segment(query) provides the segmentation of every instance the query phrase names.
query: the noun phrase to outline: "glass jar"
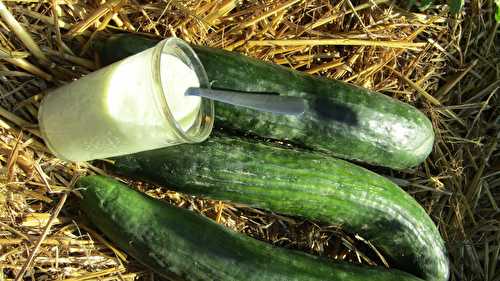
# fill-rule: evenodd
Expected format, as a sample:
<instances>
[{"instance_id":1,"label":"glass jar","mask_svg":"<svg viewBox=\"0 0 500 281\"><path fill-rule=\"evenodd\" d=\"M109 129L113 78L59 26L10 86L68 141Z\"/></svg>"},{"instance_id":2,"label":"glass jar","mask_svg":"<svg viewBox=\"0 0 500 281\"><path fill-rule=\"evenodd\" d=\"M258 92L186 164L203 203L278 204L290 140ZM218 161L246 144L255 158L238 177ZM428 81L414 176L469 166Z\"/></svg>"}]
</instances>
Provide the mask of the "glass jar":
<instances>
[{"instance_id":1,"label":"glass jar","mask_svg":"<svg viewBox=\"0 0 500 281\"><path fill-rule=\"evenodd\" d=\"M211 100L194 97L184 97L184 93L179 93L179 89L195 86L209 88L209 82L203 66L195 53L187 43L177 38L169 38L160 42L154 47L110 65L54 90L43 99L39 110L38 117L42 136L50 150L60 159L72 161L84 161L128 154L179 144L200 142L206 139L212 130L214 118L214 106ZM182 66L177 63L167 64L164 59L167 54L170 62L182 61ZM177 113L183 113L183 120L176 119Z\"/></svg>"}]
</instances>

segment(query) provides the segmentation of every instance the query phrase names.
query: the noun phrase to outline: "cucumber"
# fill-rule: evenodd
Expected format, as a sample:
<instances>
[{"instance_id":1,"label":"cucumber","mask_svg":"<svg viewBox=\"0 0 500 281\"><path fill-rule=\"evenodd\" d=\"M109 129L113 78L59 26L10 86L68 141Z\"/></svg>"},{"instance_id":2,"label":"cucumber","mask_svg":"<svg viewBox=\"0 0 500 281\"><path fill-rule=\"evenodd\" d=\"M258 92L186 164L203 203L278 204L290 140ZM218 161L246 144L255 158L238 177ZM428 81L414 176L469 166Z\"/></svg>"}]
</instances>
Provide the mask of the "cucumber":
<instances>
[{"instance_id":1,"label":"cucumber","mask_svg":"<svg viewBox=\"0 0 500 281\"><path fill-rule=\"evenodd\" d=\"M279 213L299 216L332 224L338 224L351 233L358 233L383 250L398 268L430 281L445 281L448 277L448 262L443 241L436 227L424 210L413 198L389 180L370 171L345 161L319 153L292 149L235 137L214 134L202 144L186 144L114 158L113 170L120 174L145 180L184 193L249 205Z\"/></svg>"},{"instance_id":2,"label":"cucumber","mask_svg":"<svg viewBox=\"0 0 500 281\"><path fill-rule=\"evenodd\" d=\"M422 280L403 272L376 267L367 267L346 263L334 263L305 253L279 248L232 231L216 223L189 210L177 208L143 194L109 178L98 176L88 176L80 179L78 185L83 196L81 207L92 223L113 242L137 260L168 279L196 281L200 280L233 281L349 281L367 280L382 281L417 281Z\"/></svg>"},{"instance_id":3,"label":"cucumber","mask_svg":"<svg viewBox=\"0 0 500 281\"><path fill-rule=\"evenodd\" d=\"M339 157L397 169L404 169L418 165L428 156L432 149L434 141L434 133L430 122L425 115L412 106L378 93L338 81L317 77L280 66L261 61L233 52L198 46L192 46L206 69L212 88L221 89L230 89L248 92L269 92L301 97L306 100L306 112L299 116L283 115L261 112L216 102L216 126L224 127L252 133L262 137L288 141L307 147L327 152ZM101 60L105 63L113 62L155 45L158 41L137 36L138 35L114 35L99 48Z\"/></svg>"}]
</instances>

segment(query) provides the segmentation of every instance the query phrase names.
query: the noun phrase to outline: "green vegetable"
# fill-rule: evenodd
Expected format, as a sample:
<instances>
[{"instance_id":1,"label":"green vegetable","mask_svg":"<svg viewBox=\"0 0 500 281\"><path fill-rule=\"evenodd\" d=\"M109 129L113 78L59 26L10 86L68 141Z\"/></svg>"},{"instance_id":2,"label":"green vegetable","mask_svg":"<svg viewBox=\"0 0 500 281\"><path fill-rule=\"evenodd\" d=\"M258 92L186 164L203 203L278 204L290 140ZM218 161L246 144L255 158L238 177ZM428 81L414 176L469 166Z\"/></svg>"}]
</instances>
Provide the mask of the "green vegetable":
<instances>
[{"instance_id":1,"label":"green vegetable","mask_svg":"<svg viewBox=\"0 0 500 281\"><path fill-rule=\"evenodd\" d=\"M464 0L448 0L449 10L450 8L450 13L455 14L459 13L462 9L464 5Z\"/></svg>"},{"instance_id":2,"label":"green vegetable","mask_svg":"<svg viewBox=\"0 0 500 281\"><path fill-rule=\"evenodd\" d=\"M262 112L221 103L216 103L216 125L241 131L245 133L250 132L262 137L289 141L306 147L328 152L338 157L357 160L398 169L408 168L419 164L427 157L433 147L434 135L431 123L422 113L413 107L384 95L338 81L317 77L247 57L238 53L204 47L194 46L195 50L204 65L213 88L238 90L248 92L269 92L302 97L306 100L306 112L300 116L280 115ZM157 41L131 35L118 35L110 38L100 49L101 60L107 64L153 46Z\"/></svg>"},{"instance_id":3,"label":"green vegetable","mask_svg":"<svg viewBox=\"0 0 500 281\"><path fill-rule=\"evenodd\" d=\"M500 24L500 0L495 0L496 6L497 7L496 10L495 18L498 24L499 22Z\"/></svg>"},{"instance_id":4,"label":"green vegetable","mask_svg":"<svg viewBox=\"0 0 500 281\"><path fill-rule=\"evenodd\" d=\"M136 191L114 180L98 176L91 176L79 179L78 185L83 196L81 207L90 220L112 241L140 262L148 266L158 274L179 280L254 281L358 281L366 280L383 281L418 281L421 280L399 270L388 270L376 267L364 267L346 263L332 263L320 258L299 252L275 247L271 245L231 231L206 218L187 210L174 207Z\"/></svg>"},{"instance_id":5,"label":"green vegetable","mask_svg":"<svg viewBox=\"0 0 500 281\"><path fill-rule=\"evenodd\" d=\"M352 233L358 233L383 250L399 268L430 281L445 281L448 277L448 263L443 242L437 229L422 207L410 196L389 180L370 171L345 161L317 153L295 150L233 137L218 136L216 134L203 143L182 145L115 158L113 169L118 173L160 184L181 192L244 204L280 213L300 216L332 224L338 224Z\"/></svg>"}]
</instances>

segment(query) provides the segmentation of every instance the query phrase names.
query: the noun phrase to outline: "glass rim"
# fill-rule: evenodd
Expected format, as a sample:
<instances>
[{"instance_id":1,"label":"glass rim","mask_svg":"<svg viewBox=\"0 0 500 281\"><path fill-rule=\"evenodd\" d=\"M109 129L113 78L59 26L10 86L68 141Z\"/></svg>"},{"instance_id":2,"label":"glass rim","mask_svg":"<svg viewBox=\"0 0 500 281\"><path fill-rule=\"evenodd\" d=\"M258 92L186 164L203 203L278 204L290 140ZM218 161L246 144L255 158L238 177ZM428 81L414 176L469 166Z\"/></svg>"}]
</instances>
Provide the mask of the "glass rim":
<instances>
[{"instance_id":1,"label":"glass rim","mask_svg":"<svg viewBox=\"0 0 500 281\"><path fill-rule=\"evenodd\" d=\"M190 129L184 130L171 112L167 99L164 86L161 77L161 55L166 54L173 55L182 60L189 67L194 71L198 79L201 88L210 88L210 83L204 67L198 56L189 44L178 38L172 37L160 41L154 48L152 68L153 78L159 87L155 96L160 103L161 107L161 112L172 129L174 134L185 143L196 143L205 140L210 134L212 130L214 122L214 102L209 99L202 98L197 120ZM193 131L191 129L198 126L199 128Z\"/></svg>"}]
</instances>

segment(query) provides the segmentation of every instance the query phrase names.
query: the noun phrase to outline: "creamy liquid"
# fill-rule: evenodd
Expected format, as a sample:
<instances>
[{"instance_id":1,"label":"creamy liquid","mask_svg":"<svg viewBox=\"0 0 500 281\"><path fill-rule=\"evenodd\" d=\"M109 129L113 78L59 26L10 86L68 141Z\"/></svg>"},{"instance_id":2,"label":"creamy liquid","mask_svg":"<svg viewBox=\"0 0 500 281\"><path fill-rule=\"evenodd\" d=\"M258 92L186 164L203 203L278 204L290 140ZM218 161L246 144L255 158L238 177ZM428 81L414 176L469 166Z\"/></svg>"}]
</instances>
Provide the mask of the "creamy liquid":
<instances>
[{"instance_id":1,"label":"creamy liquid","mask_svg":"<svg viewBox=\"0 0 500 281\"><path fill-rule=\"evenodd\" d=\"M162 85L167 85L164 89L170 110L175 120L180 123L181 126L184 131L188 130L193 124L199 111L201 103L201 98L196 96L185 96L186 90L190 87L200 87L199 80L195 72L177 57L166 54L161 55L161 75Z\"/></svg>"},{"instance_id":2,"label":"creamy liquid","mask_svg":"<svg viewBox=\"0 0 500 281\"><path fill-rule=\"evenodd\" d=\"M199 81L194 71L181 60L174 56L162 53L160 70L163 89L170 112L174 118L181 126L184 131L189 130L195 121L198 114L201 103L201 98L194 96L185 96L184 94L189 87L199 87ZM116 70L110 80L110 84L107 90L107 105L110 116L117 120L121 120L125 122L136 123L142 119L142 123L151 124L162 123L163 119L159 120L157 114L147 114L152 106L149 95L139 95L129 87L126 81L134 80L132 77L128 78L126 72L133 73L133 64L128 65L124 65ZM148 79L146 76L140 79Z\"/></svg>"},{"instance_id":3,"label":"creamy liquid","mask_svg":"<svg viewBox=\"0 0 500 281\"><path fill-rule=\"evenodd\" d=\"M41 128L47 143L57 156L63 159L75 161L83 161L127 154L163 147L182 142L168 123L158 100L158 95L155 96L151 62L152 48L143 52L111 65L55 90L44 99L39 115ZM188 87L199 87L199 81L194 71L177 58L170 55L162 55L160 71L163 88L170 112L183 130L188 130L195 122L199 112L201 101L200 97L185 97L184 93Z\"/></svg>"}]
</instances>

